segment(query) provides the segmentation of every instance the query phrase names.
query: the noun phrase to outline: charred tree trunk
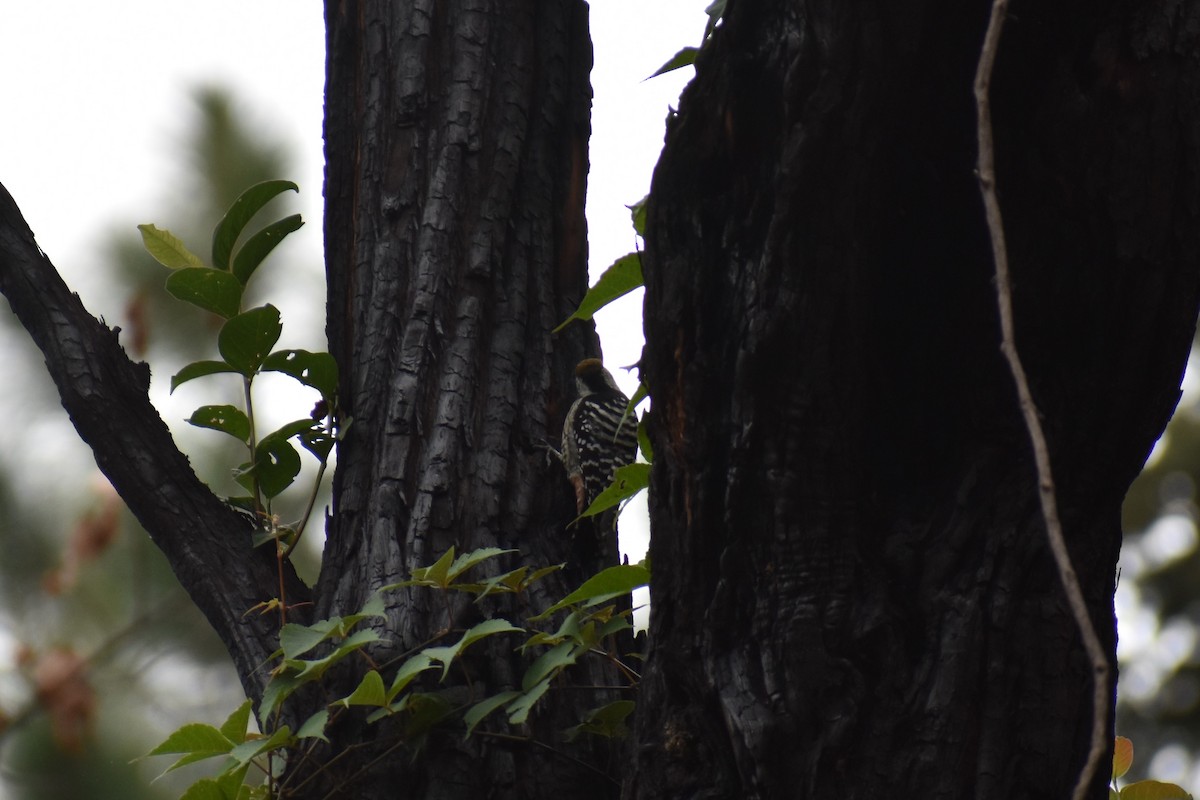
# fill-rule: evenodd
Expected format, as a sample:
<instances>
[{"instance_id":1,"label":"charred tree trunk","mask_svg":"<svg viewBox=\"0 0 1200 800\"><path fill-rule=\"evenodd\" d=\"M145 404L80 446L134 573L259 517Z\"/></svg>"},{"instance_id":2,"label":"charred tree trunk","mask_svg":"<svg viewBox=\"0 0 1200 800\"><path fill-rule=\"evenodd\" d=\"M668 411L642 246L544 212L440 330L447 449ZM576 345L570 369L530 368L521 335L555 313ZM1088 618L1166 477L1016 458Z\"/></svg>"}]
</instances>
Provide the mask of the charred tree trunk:
<instances>
[{"instance_id":1,"label":"charred tree trunk","mask_svg":"<svg viewBox=\"0 0 1200 800\"><path fill-rule=\"evenodd\" d=\"M1088 751L1091 675L1045 540L1029 443L1000 351L990 252L978 193L972 81L990 3L929 1L904 3L732 2L672 120L652 189L646 249L646 373L654 402L652 651L641 693L635 768L627 784L628 797L1067 797ZM993 86L999 184L1014 276L1017 337L1048 432L1068 543L1096 624L1111 655L1116 646L1112 602L1123 496L1174 406L1197 311L1200 44L1195 35L1200 3L1013 2ZM1106 796L1101 773L1092 796Z\"/></svg>"},{"instance_id":2,"label":"charred tree trunk","mask_svg":"<svg viewBox=\"0 0 1200 800\"><path fill-rule=\"evenodd\" d=\"M573 364L596 351L595 334L573 331L553 342L548 332L571 312L587 288L584 204L589 128L591 51L584 3L395 2L391 0L331 0L325 4L328 29L326 235L330 346L341 367L341 413L353 421L340 448L326 551L316 594L317 617L352 612L378 587L407 577L412 568L431 564L452 545L460 552L482 547L519 548L523 564L570 563L531 606L507 606L505 616L517 621L616 557L615 536L598 542L565 532L575 509L561 468L548 462L543 444L555 441L573 394ZM392 797L401 784L411 797L612 797L619 785L605 774L615 761L608 747L583 741L560 753L559 729L581 720L584 709L602 704L592 692L558 694L533 728L537 743L498 746L484 734L463 743L460 729L431 736L417 760L407 746L377 764L366 778L346 786L347 777L401 740L386 727L345 724L338 731L339 745L377 743L325 774L321 782L360 797ZM442 628L467 627L488 612L457 596L449 619L441 597L421 589L390 594L384 646L372 655L382 661L419 647ZM475 700L520 685L522 669L509 636L481 642L468 668ZM614 684L606 670L585 667L575 678L586 684Z\"/></svg>"}]
</instances>

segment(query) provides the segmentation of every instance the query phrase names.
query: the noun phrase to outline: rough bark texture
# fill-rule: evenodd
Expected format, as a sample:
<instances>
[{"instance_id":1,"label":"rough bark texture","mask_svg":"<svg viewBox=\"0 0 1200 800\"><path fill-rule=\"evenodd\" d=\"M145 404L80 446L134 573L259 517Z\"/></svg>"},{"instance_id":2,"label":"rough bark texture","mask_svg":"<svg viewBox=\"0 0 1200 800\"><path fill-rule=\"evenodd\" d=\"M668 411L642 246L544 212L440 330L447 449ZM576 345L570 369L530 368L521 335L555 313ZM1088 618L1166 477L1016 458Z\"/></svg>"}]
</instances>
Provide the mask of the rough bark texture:
<instances>
[{"instance_id":1,"label":"rough bark texture","mask_svg":"<svg viewBox=\"0 0 1200 800\"><path fill-rule=\"evenodd\" d=\"M1045 542L1029 445L999 351L991 261L977 188L971 84L989 3L946 1L874 3L737 1L697 63L697 76L672 120L652 190L646 249L647 375L654 403L652 650L639 700L638 748L626 795L632 797L1068 797L1085 756L1090 720L1089 672ZM1042 2L1013 2L993 89L999 184L1014 275L1018 340L1048 432L1068 542L1096 623L1111 653L1115 645L1112 604L1121 499L1174 406L1197 309L1200 44L1198 2ZM1093 796L1106 796L1101 773Z\"/></svg>"},{"instance_id":2,"label":"rough bark texture","mask_svg":"<svg viewBox=\"0 0 1200 800\"><path fill-rule=\"evenodd\" d=\"M260 667L276 647L276 619L246 612L280 594L275 560L262 548L252 549L249 525L201 483L148 399L149 368L131 361L118 342L117 333L87 313L78 296L71 293L35 240L11 195L0 185L0 290L45 357L46 365L76 430L93 451L100 469L169 560L182 585L229 649L248 696L259 697L269 676ZM288 564L282 577L292 602L304 603L309 593Z\"/></svg>"},{"instance_id":3,"label":"rough bark texture","mask_svg":"<svg viewBox=\"0 0 1200 800\"><path fill-rule=\"evenodd\" d=\"M561 467L548 462L543 444L555 441L573 392L572 367L597 348L594 334L582 326L553 341L548 332L571 312L586 289L586 229L583 218L589 128L591 51L583 2L533 3L331 0L325 4L328 32L326 234L330 345L341 366L341 412L354 420L341 446L325 558L316 594L318 617L355 610L379 586L405 578L414 567L432 564L447 548L516 547L527 564L570 562L566 575L546 585L558 592L616 557L615 538L564 532L574 508ZM392 797L401 784L415 797L602 797L615 795L618 784L603 773L614 761L609 748L583 742L561 755L556 729L580 721L582 710L601 704L594 692L575 691L556 698L533 731L550 748L524 743L500 748L483 735L462 744L460 732L434 736L418 760L402 748L348 788L358 797ZM433 591L393 592L378 661L418 647L443 627L462 627L489 613L455 596L452 620ZM478 645L471 678L476 698L520 686L521 666L511 653L518 639L500 637ZM377 739L380 753L398 742L393 730L349 726L338 733L341 743ZM613 675L586 667L575 677L583 683L614 683ZM528 614L546 595L506 610L513 620ZM332 786L355 774L338 766L327 778Z\"/></svg>"}]
</instances>

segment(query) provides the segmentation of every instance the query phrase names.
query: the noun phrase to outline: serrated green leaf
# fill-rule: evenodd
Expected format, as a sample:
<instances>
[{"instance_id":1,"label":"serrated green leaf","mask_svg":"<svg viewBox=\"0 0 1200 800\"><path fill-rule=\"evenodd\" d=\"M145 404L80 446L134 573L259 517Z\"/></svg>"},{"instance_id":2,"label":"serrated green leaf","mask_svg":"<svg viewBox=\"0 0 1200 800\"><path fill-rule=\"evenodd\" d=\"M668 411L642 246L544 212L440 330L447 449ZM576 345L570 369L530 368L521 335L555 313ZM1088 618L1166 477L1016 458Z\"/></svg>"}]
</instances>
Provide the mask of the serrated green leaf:
<instances>
[{"instance_id":1,"label":"serrated green leaf","mask_svg":"<svg viewBox=\"0 0 1200 800\"><path fill-rule=\"evenodd\" d=\"M359 611L353 614L347 615L344 618L347 629L361 621L370 618L386 618L386 605L381 595L377 592L370 596Z\"/></svg>"},{"instance_id":2,"label":"serrated green leaf","mask_svg":"<svg viewBox=\"0 0 1200 800\"><path fill-rule=\"evenodd\" d=\"M575 663L579 654L579 647L573 642L565 641L539 656L527 669L522 679L522 688L527 692L540 683L547 681L567 666Z\"/></svg>"},{"instance_id":3,"label":"serrated green leaf","mask_svg":"<svg viewBox=\"0 0 1200 800\"><path fill-rule=\"evenodd\" d=\"M226 363L244 376L250 377L255 374L278 340L281 332L280 312L270 304L240 313L224 323L218 336L218 349Z\"/></svg>"},{"instance_id":4,"label":"serrated green leaf","mask_svg":"<svg viewBox=\"0 0 1200 800\"><path fill-rule=\"evenodd\" d=\"M516 725L524 724L527 720L529 714L536 703L547 691L549 687L549 680L538 684L513 701L508 707L510 723Z\"/></svg>"},{"instance_id":5,"label":"serrated green leaf","mask_svg":"<svg viewBox=\"0 0 1200 800\"><path fill-rule=\"evenodd\" d=\"M206 267L185 267L172 272L166 280L166 289L175 298L228 319L236 315L240 310L243 288L233 276L226 272Z\"/></svg>"},{"instance_id":6,"label":"serrated green leaf","mask_svg":"<svg viewBox=\"0 0 1200 800\"><path fill-rule=\"evenodd\" d=\"M172 393L178 386L191 380L208 375L222 373L236 373L234 369L224 362L206 360L193 362L184 367L171 378L171 389Z\"/></svg>"},{"instance_id":7,"label":"serrated green leaf","mask_svg":"<svg viewBox=\"0 0 1200 800\"><path fill-rule=\"evenodd\" d=\"M449 570L455 559L455 549L452 545L434 564L423 570L420 580L430 581L444 589L449 583ZM414 577L417 577L418 570L414 570Z\"/></svg>"},{"instance_id":8,"label":"serrated green leaf","mask_svg":"<svg viewBox=\"0 0 1200 800\"><path fill-rule=\"evenodd\" d=\"M231 761L224 771L216 777L216 781L224 792L226 800L239 800L249 795L250 787L243 785L249 765L239 766Z\"/></svg>"},{"instance_id":9,"label":"serrated green leaf","mask_svg":"<svg viewBox=\"0 0 1200 800\"><path fill-rule=\"evenodd\" d=\"M318 680L330 668L349 655L361 649L367 644L378 641L379 636L374 630L360 630L347 637L327 656L318 659L299 661L285 661L286 665L297 670L297 678L307 681Z\"/></svg>"},{"instance_id":10,"label":"serrated green leaf","mask_svg":"<svg viewBox=\"0 0 1200 800\"><path fill-rule=\"evenodd\" d=\"M270 200L285 191L299 191L298 186L293 182L281 180L271 180L254 185L242 193L234 202L214 230L213 243L213 264L220 269L229 269L231 257L234 245L248 223Z\"/></svg>"},{"instance_id":11,"label":"serrated green leaf","mask_svg":"<svg viewBox=\"0 0 1200 800\"><path fill-rule=\"evenodd\" d=\"M267 256L286 236L300 228L303 224L300 214L296 214L270 224L252 236L237 252L233 259L232 273L244 285Z\"/></svg>"},{"instance_id":12,"label":"serrated green leaf","mask_svg":"<svg viewBox=\"0 0 1200 800\"><path fill-rule=\"evenodd\" d=\"M187 421L194 426L216 430L227 434L244 443L248 442L250 431L250 423L248 417L237 407L230 405L206 405L196 409Z\"/></svg>"},{"instance_id":13,"label":"serrated green leaf","mask_svg":"<svg viewBox=\"0 0 1200 800\"><path fill-rule=\"evenodd\" d=\"M166 230L160 229L151 224L139 224L137 227L141 234L144 247L156 261L169 268L174 269L189 267L201 267L205 266L202 260L188 250L182 241Z\"/></svg>"},{"instance_id":14,"label":"serrated green leaf","mask_svg":"<svg viewBox=\"0 0 1200 800\"><path fill-rule=\"evenodd\" d=\"M461 575L473 566L500 555L517 551L513 549L504 549L493 547L487 547L459 555L453 562L448 570L447 576L451 581Z\"/></svg>"},{"instance_id":15,"label":"serrated green leaf","mask_svg":"<svg viewBox=\"0 0 1200 800\"><path fill-rule=\"evenodd\" d=\"M231 800L221 783L217 779L209 778L201 778L193 784L180 796L180 800Z\"/></svg>"},{"instance_id":16,"label":"serrated green leaf","mask_svg":"<svg viewBox=\"0 0 1200 800\"><path fill-rule=\"evenodd\" d=\"M392 703L400 692L418 675L422 672L433 668L432 660L423 653L418 653L405 661L398 670L387 693L387 702Z\"/></svg>"},{"instance_id":17,"label":"serrated green leaf","mask_svg":"<svg viewBox=\"0 0 1200 800\"><path fill-rule=\"evenodd\" d=\"M537 620L545 618L555 611L568 606L583 604L590 606L597 605L615 597L630 594L633 590L649 584L650 572L645 566L624 564L607 568L588 579L577 589L533 619Z\"/></svg>"},{"instance_id":18,"label":"serrated green leaf","mask_svg":"<svg viewBox=\"0 0 1200 800\"><path fill-rule=\"evenodd\" d=\"M591 319L595 312L619 298L644 285L640 253L634 252L621 257L608 268L588 291L575 312L562 323L553 330L555 334L574 320L584 320Z\"/></svg>"},{"instance_id":19,"label":"serrated green leaf","mask_svg":"<svg viewBox=\"0 0 1200 800\"><path fill-rule=\"evenodd\" d=\"M223 722L219 730L222 735L235 744L245 740L252 704L251 700L246 700Z\"/></svg>"},{"instance_id":20,"label":"serrated green leaf","mask_svg":"<svg viewBox=\"0 0 1200 800\"><path fill-rule=\"evenodd\" d=\"M637 463L616 468L612 483L600 493L580 516L580 518L592 517L618 505L649 486L651 464Z\"/></svg>"},{"instance_id":21,"label":"serrated green leaf","mask_svg":"<svg viewBox=\"0 0 1200 800\"><path fill-rule=\"evenodd\" d=\"M261 369L265 371L274 371L287 374L303 384L315 388L328 402L336 395L338 379L337 364L331 354L324 352L312 352L305 350L282 350L271 353L263 362Z\"/></svg>"},{"instance_id":22,"label":"serrated green leaf","mask_svg":"<svg viewBox=\"0 0 1200 800\"><path fill-rule=\"evenodd\" d=\"M443 667L443 681L448 673L451 664L469 645L483 638L500 633L513 631L518 632L524 631L506 620L497 618L482 622L467 630L458 642L450 646L425 648L422 653L432 660L441 663Z\"/></svg>"},{"instance_id":23,"label":"serrated green leaf","mask_svg":"<svg viewBox=\"0 0 1200 800\"><path fill-rule=\"evenodd\" d=\"M329 719L329 713L328 709L322 709L309 717L301 726L296 735L297 739L315 738L327 742L329 741L324 732Z\"/></svg>"},{"instance_id":24,"label":"serrated green leaf","mask_svg":"<svg viewBox=\"0 0 1200 800\"><path fill-rule=\"evenodd\" d=\"M295 623L287 623L280 629L279 640L281 652L284 659L289 660L295 659L314 648L324 640L333 636L341 635L344 629L342 617L334 617L326 620L320 620L310 625L306 626Z\"/></svg>"},{"instance_id":25,"label":"serrated green leaf","mask_svg":"<svg viewBox=\"0 0 1200 800\"><path fill-rule=\"evenodd\" d=\"M485 699L474 705L465 713L464 718L466 725L466 731L464 739L469 738L475 727L485 718L495 710L521 695L515 691L506 691Z\"/></svg>"},{"instance_id":26,"label":"serrated green leaf","mask_svg":"<svg viewBox=\"0 0 1200 800\"><path fill-rule=\"evenodd\" d=\"M240 765L248 764L256 757L276 749L288 746L293 738L290 729L286 724L277 729L269 736L252 738L233 748L229 755Z\"/></svg>"},{"instance_id":27,"label":"serrated green leaf","mask_svg":"<svg viewBox=\"0 0 1200 800\"><path fill-rule=\"evenodd\" d=\"M699 50L695 47L689 46L681 49L657 70L644 80L648 80L666 73L694 64Z\"/></svg>"},{"instance_id":28,"label":"serrated green leaf","mask_svg":"<svg viewBox=\"0 0 1200 800\"><path fill-rule=\"evenodd\" d=\"M379 707L387 704L388 700L386 690L381 675L375 670L369 670L351 694L334 702L347 708L353 705L361 705Z\"/></svg>"},{"instance_id":29,"label":"serrated green leaf","mask_svg":"<svg viewBox=\"0 0 1200 800\"><path fill-rule=\"evenodd\" d=\"M294 676L277 674L272 676L264 690L258 711L259 728L266 728L272 715L292 693L305 683Z\"/></svg>"},{"instance_id":30,"label":"serrated green leaf","mask_svg":"<svg viewBox=\"0 0 1200 800\"><path fill-rule=\"evenodd\" d=\"M178 759L162 773L164 775L183 766L228 754L236 744L211 725L195 723L189 723L176 730L165 740L145 755L144 758L152 756L182 754L182 757Z\"/></svg>"}]
</instances>

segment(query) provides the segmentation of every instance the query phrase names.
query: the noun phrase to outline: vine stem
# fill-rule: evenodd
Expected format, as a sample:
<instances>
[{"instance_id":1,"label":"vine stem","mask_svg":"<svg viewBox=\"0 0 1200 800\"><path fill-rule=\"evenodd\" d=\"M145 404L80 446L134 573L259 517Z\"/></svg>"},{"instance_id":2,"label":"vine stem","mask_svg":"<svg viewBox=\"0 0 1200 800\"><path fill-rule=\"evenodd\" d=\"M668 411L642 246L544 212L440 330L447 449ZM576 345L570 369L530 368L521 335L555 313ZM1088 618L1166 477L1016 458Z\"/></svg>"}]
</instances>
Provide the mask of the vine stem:
<instances>
[{"instance_id":1,"label":"vine stem","mask_svg":"<svg viewBox=\"0 0 1200 800\"><path fill-rule=\"evenodd\" d=\"M1041 509L1049 545L1073 615L1091 665L1093 684L1093 702L1090 750L1085 764L1074 786L1072 800L1084 800L1107 748L1105 729L1108 706L1109 664L1092 622L1067 548L1059 515L1047 441L1016 345L1012 305L1012 294L1002 216L996 189L994 146L989 93L996 56L1009 0L994 0L974 82L974 92L977 108L978 176L995 263L995 284L1002 336L1001 348L1016 385L1021 410L1034 451Z\"/></svg>"}]
</instances>

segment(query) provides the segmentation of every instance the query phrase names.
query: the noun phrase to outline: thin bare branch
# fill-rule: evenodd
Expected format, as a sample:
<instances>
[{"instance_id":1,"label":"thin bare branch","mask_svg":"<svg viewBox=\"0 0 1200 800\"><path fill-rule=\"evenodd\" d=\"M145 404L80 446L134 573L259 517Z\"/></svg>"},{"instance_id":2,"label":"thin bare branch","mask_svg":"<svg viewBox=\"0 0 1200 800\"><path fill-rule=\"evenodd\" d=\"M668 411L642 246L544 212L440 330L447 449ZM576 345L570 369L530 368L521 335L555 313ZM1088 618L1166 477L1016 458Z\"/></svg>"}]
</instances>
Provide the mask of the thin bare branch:
<instances>
[{"instance_id":1,"label":"thin bare branch","mask_svg":"<svg viewBox=\"0 0 1200 800\"><path fill-rule=\"evenodd\" d=\"M1073 790L1073 800L1085 799L1107 747L1105 729L1108 707L1109 663L1093 625L1066 545L1058 510L1048 446L1024 368L1017 349L1014 329L1011 286L1002 216L996 189L993 136L989 92L999 42L1009 0L994 0L974 83L974 92L977 106L978 176L995 260L995 281L1002 335L1001 349L1008 363L1016 385L1021 409L1034 451L1042 512L1049 544L1072 612L1080 632L1093 672L1093 710L1090 748L1087 760Z\"/></svg>"},{"instance_id":2,"label":"thin bare branch","mask_svg":"<svg viewBox=\"0 0 1200 800\"><path fill-rule=\"evenodd\" d=\"M270 548L253 549L247 523L198 479L148 398L149 371L146 365L132 363L118 343L117 333L89 314L39 247L11 195L0 185L0 290L45 357L46 365L75 428L93 452L98 466L167 558L180 581L230 651L249 696L258 698L268 676L256 669L275 649L276 628L265 618L244 612L274 595L277 585L274 554ZM310 594L288 564L286 571L287 601L295 605Z\"/></svg>"}]
</instances>

